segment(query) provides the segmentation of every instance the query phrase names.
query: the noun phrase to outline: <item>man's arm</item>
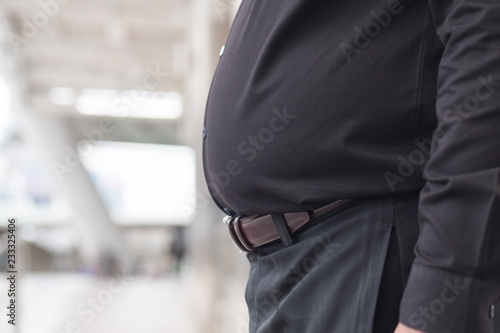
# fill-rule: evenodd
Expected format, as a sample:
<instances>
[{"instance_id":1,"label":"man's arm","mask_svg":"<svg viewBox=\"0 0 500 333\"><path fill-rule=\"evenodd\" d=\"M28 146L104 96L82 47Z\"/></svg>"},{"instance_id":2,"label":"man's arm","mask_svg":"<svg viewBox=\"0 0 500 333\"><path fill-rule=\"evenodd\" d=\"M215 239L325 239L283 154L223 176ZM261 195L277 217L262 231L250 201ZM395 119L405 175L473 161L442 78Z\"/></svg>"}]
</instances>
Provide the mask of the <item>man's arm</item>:
<instances>
[{"instance_id":1,"label":"man's arm","mask_svg":"<svg viewBox=\"0 0 500 333\"><path fill-rule=\"evenodd\" d=\"M424 173L427 182L421 193L419 212L421 231L416 247L416 257L401 304L400 321L407 326L430 333L480 333L493 332L491 305L500 298L500 0L429 0L436 30L445 48L439 70L437 107L438 127L433 139L434 144L430 160ZM405 332L401 326L398 332Z\"/></svg>"}]
</instances>

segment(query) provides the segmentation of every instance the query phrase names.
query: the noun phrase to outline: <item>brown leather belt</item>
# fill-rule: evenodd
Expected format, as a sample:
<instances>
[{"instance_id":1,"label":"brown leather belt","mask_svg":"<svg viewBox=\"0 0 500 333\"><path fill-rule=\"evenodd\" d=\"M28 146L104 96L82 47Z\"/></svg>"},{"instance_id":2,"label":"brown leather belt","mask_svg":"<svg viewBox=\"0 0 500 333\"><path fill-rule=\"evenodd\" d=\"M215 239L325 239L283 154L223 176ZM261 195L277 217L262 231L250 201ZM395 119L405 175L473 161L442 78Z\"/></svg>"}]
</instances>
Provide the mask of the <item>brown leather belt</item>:
<instances>
[{"instance_id":1,"label":"brown leather belt","mask_svg":"<svg viewBox=\"0 0 500 333\"><path fill-rule=\"evenodd\" d=\"M223 219L224 223L228 225L229 232L233 241L238 248L245 252L252 252L258 247L280 239L280 235L273 221L271 214L266 215L255 215L246 217L234 216L227 216ZM289 233L292 234L301 228L313 219L325 214L352 201L352 199L343 199L309 212L304 212L284 213L283 216Z\"/></svg>"}]
</instances>

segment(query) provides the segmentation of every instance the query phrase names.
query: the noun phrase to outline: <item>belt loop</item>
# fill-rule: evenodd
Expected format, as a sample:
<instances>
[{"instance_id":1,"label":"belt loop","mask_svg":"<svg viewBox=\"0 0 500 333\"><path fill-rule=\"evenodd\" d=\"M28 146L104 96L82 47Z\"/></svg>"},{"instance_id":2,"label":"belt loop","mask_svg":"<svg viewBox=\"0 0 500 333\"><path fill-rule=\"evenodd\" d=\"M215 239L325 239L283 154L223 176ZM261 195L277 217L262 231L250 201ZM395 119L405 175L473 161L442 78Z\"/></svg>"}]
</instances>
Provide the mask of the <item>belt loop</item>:
<instances>
[{"instance_id":1,"label":"belt loop","mask_svg":"<svg viewBox=\"0 0 500 333\"><path fill-rule=\"evenodd\" d=\"M271 214L272 219L276 228L285 247L287 247L293 245L293 241L287 227L283 214Z\"/></svg>"}]
</instances>

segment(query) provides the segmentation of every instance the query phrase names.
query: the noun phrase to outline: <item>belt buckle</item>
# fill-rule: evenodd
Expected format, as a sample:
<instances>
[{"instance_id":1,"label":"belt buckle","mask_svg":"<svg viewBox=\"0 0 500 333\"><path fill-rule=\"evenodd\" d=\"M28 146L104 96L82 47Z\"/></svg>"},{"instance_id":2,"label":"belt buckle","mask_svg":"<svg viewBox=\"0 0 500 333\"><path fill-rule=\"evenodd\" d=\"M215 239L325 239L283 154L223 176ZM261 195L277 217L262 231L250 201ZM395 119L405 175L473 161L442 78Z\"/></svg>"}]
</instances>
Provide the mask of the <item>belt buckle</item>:
<instances>
[{"instance_id":1,"label":"belt buckle","mask_svg":"<svg viewBox=\"0 0 500 333\"><path fill-rule=\"evenodd\" d=\"M228 230L230 235L233 242L239 250L243 253L247 253L252 252L255 248L247 242L241 230L240 225L241 225L240 216L225 216L223 219L224 224L228 225Z\"/></svg>"}]
</instances>

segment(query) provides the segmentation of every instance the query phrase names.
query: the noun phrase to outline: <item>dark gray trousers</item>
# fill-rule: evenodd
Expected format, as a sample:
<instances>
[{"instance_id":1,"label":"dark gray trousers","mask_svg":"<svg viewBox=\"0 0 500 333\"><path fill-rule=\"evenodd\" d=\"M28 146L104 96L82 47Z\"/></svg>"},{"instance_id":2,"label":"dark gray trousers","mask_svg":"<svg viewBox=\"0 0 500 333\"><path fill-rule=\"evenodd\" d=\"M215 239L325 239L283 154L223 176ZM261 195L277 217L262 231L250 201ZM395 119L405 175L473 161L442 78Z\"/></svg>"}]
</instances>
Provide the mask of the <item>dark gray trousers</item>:
<instances>
[{"instance_id":1,"label":"dark gray trousers","mask_svg":"<svg viewBox=\"0 0 500 333\"><path fill-rule=\"evenodd\" d=\"M418 194L411 194L360 200L347 207L341 207L313 221L304 229L293 235L294 245L285 248L281 242L265 245L247 256L251 266L250 275L245 294L250 316L250 333L386 333L393 332L398 322L398 309L404 286L414 257L413 248L418 235L418 225L417 214Z\"/></svg>"}]
</instances>

